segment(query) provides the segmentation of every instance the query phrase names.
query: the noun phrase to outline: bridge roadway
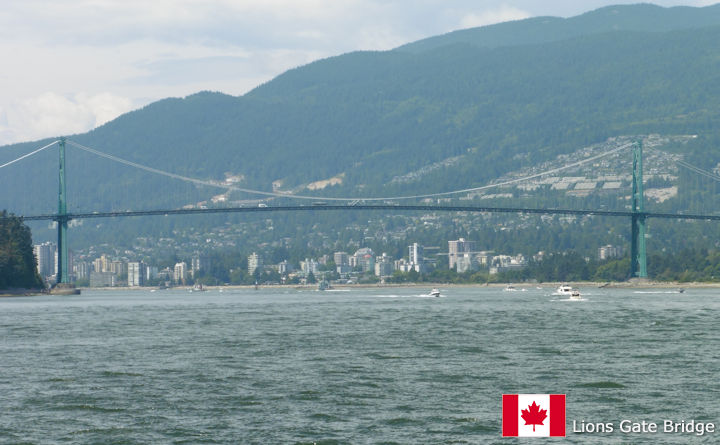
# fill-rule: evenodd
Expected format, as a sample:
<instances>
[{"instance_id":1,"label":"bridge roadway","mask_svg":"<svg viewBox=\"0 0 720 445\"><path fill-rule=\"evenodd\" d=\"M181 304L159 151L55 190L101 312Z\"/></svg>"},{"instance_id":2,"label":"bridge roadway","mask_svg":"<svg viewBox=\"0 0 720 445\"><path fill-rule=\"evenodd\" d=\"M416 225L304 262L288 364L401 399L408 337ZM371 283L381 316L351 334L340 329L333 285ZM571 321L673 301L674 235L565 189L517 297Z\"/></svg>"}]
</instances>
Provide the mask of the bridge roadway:
<instances>
[{"instance_id":1,"label":"bridge roadway","mask_svg":"<svg viewBox=\"0 0 720 445\"><path fill-rule=\"evenodd\" d=\"M258 213L282 211L347 211L370 210L382 210L394 212L405 211L432 211L455 212L496 213L547 214L574 215L580 216L589 215L619 217L635 217L694 220L720 220L720 215L678 214L647 212L557 209L493 207L446 205L403 205L381 204L335 205L317 204L310 205L246 207L211 208L173 209L79 213L69 213L65 215L51 214L24 216L24 221L43 220L67 221L74 219L103 218L141 216L152 216L185 215L219 213Z\"/></svg>"}]
</instances>

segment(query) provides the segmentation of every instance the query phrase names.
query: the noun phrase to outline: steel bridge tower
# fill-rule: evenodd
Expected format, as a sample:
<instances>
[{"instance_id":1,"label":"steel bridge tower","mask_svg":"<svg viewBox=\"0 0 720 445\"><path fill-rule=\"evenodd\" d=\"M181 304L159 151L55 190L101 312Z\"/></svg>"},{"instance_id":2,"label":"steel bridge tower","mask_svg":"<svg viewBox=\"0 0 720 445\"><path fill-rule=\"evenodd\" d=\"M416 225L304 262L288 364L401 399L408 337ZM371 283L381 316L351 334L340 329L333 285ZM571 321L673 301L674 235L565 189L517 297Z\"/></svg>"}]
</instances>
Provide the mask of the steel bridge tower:
<instances>
[{"instance_id":1,"label":"steel bridge tower","mask_svg":"<svg viewBox=\"0 0 720 445\"><path fill-rule=\"evenodd\" d=\"M69 219L67 215L66 193L65 160L65 138L61 138L59 145L59 190L58 213L55 219L57 223L58 230L57 245L57 273L56 280L57 284L69 284L68 267L68 259L67 228Z\"/></svg>"},{"instance_id":2,"label":"steel bridge tower","mask_svg":"<svg viewBox=\"0 0 720 445\"><path fill-rule=\"evenodd\" d=\"M631 255L630 278L647 278L646 255L645 235L646 217L644 213L643 179L642 158L642 141L638 140L633 147L633 168L632 191L632 208Z\"/></svg>"}]
</instances>

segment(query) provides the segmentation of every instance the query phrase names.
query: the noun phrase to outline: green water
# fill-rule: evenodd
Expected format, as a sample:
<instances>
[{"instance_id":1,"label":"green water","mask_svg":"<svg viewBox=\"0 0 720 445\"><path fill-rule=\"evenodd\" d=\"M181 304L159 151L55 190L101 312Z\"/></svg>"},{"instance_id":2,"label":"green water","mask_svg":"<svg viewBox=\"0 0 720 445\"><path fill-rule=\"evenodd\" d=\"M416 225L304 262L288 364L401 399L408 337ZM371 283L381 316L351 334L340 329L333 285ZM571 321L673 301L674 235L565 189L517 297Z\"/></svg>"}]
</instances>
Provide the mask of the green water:
<instances>
[{"instance_id":1,"label":"green water","mask_svg":"<svg viewBox=\"0 0 720 445\"><path fill-rule=\"evenodd\" d=\"M424 289L354 289L345 293L270 289L192 293L186 290L86 292L79 296L0 299L0 410L0 444L270 443L538 443L538 439L501 439L501 394L506 393L567 393L567 443L720 443L720 434L623 434L618 429L621 419L661 423L665 419L720 423L720 335L718 331L720 292L713 290L655 291L583 289L586 301L569 302L533 286L523 293L481 288L442 288L443 298L426 298ZM615 423L613 434L573 434L572 421Z\"/></svg>"}]
</instances>

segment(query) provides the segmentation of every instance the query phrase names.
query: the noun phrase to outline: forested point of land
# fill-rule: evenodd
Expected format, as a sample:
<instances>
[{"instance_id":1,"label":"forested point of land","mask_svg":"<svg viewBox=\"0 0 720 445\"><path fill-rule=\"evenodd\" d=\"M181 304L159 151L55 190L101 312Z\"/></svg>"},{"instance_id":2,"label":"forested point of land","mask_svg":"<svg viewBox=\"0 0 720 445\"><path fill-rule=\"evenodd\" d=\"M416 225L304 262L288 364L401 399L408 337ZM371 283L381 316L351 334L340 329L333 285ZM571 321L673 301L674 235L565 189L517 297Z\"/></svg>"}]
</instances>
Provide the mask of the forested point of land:
<instances>
[{"instance_id":1,"label":"forested point of land","mask_svg":"<svg viewBox=\"0 0 720 445\"><path fill-rule=\"evenodd\" d=\"M21 288L28 289L37 289L45 287L38 273L32 245L31 230L23 223L22 219L2 210L0 214L0 290Z\"/></svg>"}]
</instances>

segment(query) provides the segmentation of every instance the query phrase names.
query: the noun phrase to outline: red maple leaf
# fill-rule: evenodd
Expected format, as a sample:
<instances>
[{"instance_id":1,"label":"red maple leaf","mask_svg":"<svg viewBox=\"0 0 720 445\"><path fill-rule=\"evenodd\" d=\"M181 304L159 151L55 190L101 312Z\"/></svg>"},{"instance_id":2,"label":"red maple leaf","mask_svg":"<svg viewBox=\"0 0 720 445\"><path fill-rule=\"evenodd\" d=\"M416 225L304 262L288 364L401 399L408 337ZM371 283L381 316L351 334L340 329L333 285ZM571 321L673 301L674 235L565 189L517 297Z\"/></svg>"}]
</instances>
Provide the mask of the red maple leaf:
<instances>
[{"instance_id":1,"label":"red maple leaf","mask_svg":"<svg viewBox=\"0 0 720 445\"><path fill-rule=\"evenodd\" d=\"M532 405L528 406L529 410L525 409L521 410L521 416L525 421L525 425L533 425L533 432L535 432L535 425L543 425L543 421L547 418L547 410L543 409L533 401Z\"/></svg>"}]
</instances>

